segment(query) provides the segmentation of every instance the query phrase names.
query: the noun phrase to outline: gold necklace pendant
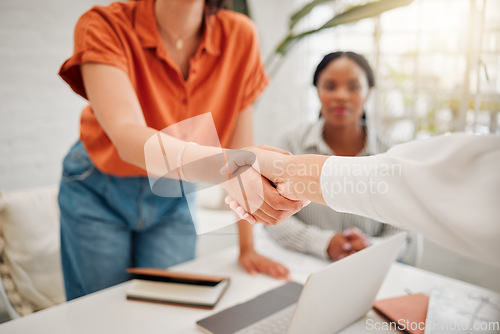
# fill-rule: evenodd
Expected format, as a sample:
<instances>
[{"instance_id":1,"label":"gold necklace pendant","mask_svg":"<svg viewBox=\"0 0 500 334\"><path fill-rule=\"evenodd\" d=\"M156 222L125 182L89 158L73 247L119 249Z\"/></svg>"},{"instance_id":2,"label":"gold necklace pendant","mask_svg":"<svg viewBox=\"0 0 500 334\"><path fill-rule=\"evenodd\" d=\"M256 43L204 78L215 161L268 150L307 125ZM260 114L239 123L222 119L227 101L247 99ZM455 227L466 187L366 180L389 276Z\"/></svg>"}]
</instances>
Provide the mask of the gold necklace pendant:
<instances>
[{"instance_id":1,"label":"gold necklace pendant","mask_svg":"<svg viewBox=\"0 0 500 334\"><path fill-rule=\"evenodd\" d=\"M177 39L176 44L176 49L179 50L183 49L183 40L181 39Z\"/></svg>"}]
</instances>

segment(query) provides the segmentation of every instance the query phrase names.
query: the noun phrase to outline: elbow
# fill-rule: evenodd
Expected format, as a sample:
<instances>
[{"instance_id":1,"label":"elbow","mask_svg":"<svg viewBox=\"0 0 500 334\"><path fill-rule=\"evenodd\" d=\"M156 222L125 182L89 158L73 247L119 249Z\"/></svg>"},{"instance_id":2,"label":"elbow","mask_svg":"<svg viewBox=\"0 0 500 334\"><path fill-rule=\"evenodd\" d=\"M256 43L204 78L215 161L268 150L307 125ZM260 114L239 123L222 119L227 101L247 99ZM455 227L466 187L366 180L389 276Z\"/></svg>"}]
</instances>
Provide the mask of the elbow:
<instances>
[{"instance_id":1,"label":"elbow","mask_svg":"<svg viewBox=\"0 0 500 334\"><path fill-rule=\"evenodd\" d=\"M107 133L109 138L116 150L121 160L125 162L130 164L137 165L136 156L134 148L134 143L131 139L131 136L127 136L126 134L131 132L129 130L122 127L113 127L115 128L108 129Z\"/></svg>"},{"instance_id":2,"label":"elbow","mask_svg":"<svg viewBox=\"0 0 500 334\"><path fill-rule=\"evenodd\" d=\"M128 151L129 150L120 149L116 146L115 146L117 150L119 156L121 160L127 163L133 164L131 157Z\"/></svg>"},{"instance_id":3,"label":"elbow","mask_svg":"<svg viewBox=\"0 0 500 334\"><path fill-rule=\"evenodd\" d=\"M134 156L133 151L127 143L118 136L111 136L110 139L117 152L120 159L125 162L130 164L137 165L137 163L135 160Z\"/></svg>"},{"instance_id":4,"label":"elbow","mask_svg":"<svg viewBox=\"0 0 500 334\"><path fill-rule=\"evenodd\" d=\"M116 149L121 160L125 162L141 168L143 168L144 163L140 163L141 159L138 159L137 152L136 152L130 147L124 146L126 145L122 145L116 146L115 144Z\"/></svg>"}]
</instances>

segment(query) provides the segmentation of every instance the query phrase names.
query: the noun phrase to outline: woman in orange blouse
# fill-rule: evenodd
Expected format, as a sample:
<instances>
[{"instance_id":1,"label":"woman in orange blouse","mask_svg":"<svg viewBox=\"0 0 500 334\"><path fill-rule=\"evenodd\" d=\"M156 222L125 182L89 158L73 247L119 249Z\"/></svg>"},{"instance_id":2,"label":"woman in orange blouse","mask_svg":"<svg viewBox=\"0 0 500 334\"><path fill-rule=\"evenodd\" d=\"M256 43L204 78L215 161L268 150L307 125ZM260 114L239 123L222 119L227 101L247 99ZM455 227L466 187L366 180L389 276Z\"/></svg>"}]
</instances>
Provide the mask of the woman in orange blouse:
<instances>
[{"instance_id":1,"label":"woman in orange blouse","mask_svg":"<svg viewBox=\"0 0 500 334\"><path fill-rule=\"evenodd\" d=\"M212 181L217 179L205 158L220 155L222 149L208 145L209 141L196 136L199 145L188 145L191 133L203 132L196 127L177 135L160 131L187 119L204 114L211 115L222 148L238 148L252 145L252 104L269 82L261 63L255 29L250 20L242 15L221 8L223 1L183 0L144 0L113 3L104 7L94 7L80 18L75 29L74 54L61 66L60 75L75 92L89 101L81 116L80 138L65 158L59 196L61 212L61 250L67 300L125 281L125 269L132 266L164 268L193 258L196 234L186 197L159 197L152 192L147 175L162 175L166 164L172 172L162 182L162 187L177 187L181 178L184 193L192 191L194 185L185 181ZM303 204L282 198L258 173L250 169L238 178L233 178L223 184L228 193L247 202L262 222L273 223L299 210ZM286 268L254 252L251 226L242 221L238 223L240 234L240 262L249 273L259 271L284 279L288 274ZM160 151L160 158L148 159Z\"/></svg>"}]
</instances>

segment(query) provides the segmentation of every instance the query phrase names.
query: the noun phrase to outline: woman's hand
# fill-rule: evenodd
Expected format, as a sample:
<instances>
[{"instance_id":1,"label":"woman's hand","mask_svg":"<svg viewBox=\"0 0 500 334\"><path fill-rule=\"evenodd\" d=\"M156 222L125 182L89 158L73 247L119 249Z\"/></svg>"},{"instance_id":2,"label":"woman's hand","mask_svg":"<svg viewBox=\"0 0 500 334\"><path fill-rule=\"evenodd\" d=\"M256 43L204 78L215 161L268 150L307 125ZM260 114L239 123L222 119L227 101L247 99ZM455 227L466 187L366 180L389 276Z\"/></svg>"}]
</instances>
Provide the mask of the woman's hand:
<instances>
[{"instance_id":1,"label":"woman's hand","mask_svg":"<svg viewBox=\"0 0 500 334\"><path fill-rule=\"evenodd\" d=\"M253 275L260 273L266 274L271 276L276 279L285 280L290 280L289 271L286 267L281 264L270 259L258 253L252 248L248 248L240 251L239 262L242 267L249 273Z\"/></svg>"},{"instance_id":2,"label":"woman's hand","mask_svg":"<svg viewBox=\"0 0 500 334\"><path fill-rule=\"evenodd\" d=\"M327 251L328 255L332 260L337 261L348 256L369 246L368 236L357 228L353 227L347 229L343 232L335 234L330 241Z\"/></svg>"},{"instance_id":3,"label":"woman's hand","mask_svg":"<svg viewBox=\"0 0 500 334\"><path fill-rule=\"evenodd\" d=\"M282 196L272 185L269 181L259 173L260 169L253 153L249 151L238 150L228 153L228 165L224 167L221 171L225 171L230 173L230 179L222 185L228 193L230 198L235 202L231 207L236 209L236 203L246 214L244 219L252 223L263 223L267 225L275 225L285 220L304 207L304 202L291 200Z\"/></svg>"},{"instance_id":4,"label":"woman's hand","mask_svg":"<svg viewBox=\"0 0 500 334\"><path fill-rule=\"evenodd\" d=\"M236 172L240 167L251 166L258 172L270 181L276 184L283 182L282 178L284 175L287 162L287 158L291 156L290 152L269 146L265 145L259 145L261 146L249 147L239 150L233 150L227 151L227 164L219 171L224 175L230 174Z\"/></svg>"},{"instance_id":5,"label":"woman's hand","mask_svg":"<svg viewBox=\"0 0 500 334\"><path fill-rule=\"evenodd\" d=\"M267 146L259 146L242 150L228 151L228 163L221 170L221 174L232 175L226 189L230 195L226 197L226 202L239 217L253 224L262 223L269 225L274 225L282 222L311 202L296 199L293 193L289 189L293 188L282 178L286 164L285 158L291 154L287 151ZM248 179L246 183L239 181L240 184L248 184L249 188L244 187L244 193L238 192L235 179ZM261 176L260 180L249 178L252 170ZM281 192L287 195L286 198Z\"/></svg>"}]
</instances>

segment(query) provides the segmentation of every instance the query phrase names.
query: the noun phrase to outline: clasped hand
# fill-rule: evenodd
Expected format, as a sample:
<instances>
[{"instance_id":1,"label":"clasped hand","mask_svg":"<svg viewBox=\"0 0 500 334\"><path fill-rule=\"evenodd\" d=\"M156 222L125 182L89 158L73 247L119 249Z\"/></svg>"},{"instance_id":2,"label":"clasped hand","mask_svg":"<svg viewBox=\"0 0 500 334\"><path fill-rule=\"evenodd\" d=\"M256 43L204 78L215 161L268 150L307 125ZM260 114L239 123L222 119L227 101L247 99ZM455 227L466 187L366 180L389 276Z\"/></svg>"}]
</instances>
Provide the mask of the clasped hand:
<instances>
[{"instance_id":1,"label":"clasped hand","mask_svg":"<svg viewBox=\"0 0 500 334\"><path fill-rule=\"evenodd\" d=\"M307 205L310 201L304 201L293 191L290 183L284 178L282 166L286 166L288 158L291 154L285 151L267 146L260 146L234 151L227 151L227 164L220 170L221 174L228 174L232 176L229 181L225 183L224 187L229 194L226 198L226 202L239 217L253 224L258 223L263 223L267 225L274 225L282 222Z\"/></svg>"}]
</instances>

